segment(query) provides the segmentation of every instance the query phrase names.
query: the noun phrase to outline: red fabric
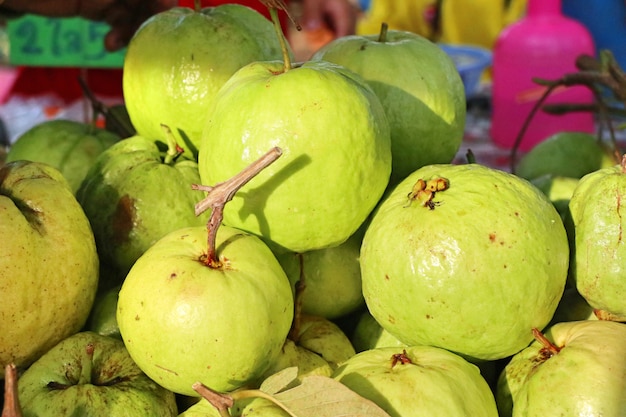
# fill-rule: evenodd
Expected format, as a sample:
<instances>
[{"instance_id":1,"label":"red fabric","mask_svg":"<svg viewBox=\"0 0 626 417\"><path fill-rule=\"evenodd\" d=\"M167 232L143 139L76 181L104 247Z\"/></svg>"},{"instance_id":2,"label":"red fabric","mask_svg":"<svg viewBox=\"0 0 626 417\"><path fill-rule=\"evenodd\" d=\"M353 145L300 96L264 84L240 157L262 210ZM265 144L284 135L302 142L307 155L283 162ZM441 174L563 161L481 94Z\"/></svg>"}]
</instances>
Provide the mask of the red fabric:
<instances>
[{"instance_id":1,"label":"red fabric","mask_svg":"<svg viewBox=\"0 0 626 417\"><path fill-rule=\"evenodd\" d=\"M68 104L84 96L78 81L81 71L90 90L96 95L117 98L123 98L122 79L122 69L101 69L95 68L83 69L72 67L23 67L11 91L12 94L27 95L41 95L53 93L57 95ZM226 3L238 3L255 9L269 18L267 8L258 0L223 1L217 0L201 0L202 7L211 7ZM193 8L194 0L179 0L179 5ZM284 27L286 27L286 17L283 12L281 16Z\"/></svg>"}]
</instances>

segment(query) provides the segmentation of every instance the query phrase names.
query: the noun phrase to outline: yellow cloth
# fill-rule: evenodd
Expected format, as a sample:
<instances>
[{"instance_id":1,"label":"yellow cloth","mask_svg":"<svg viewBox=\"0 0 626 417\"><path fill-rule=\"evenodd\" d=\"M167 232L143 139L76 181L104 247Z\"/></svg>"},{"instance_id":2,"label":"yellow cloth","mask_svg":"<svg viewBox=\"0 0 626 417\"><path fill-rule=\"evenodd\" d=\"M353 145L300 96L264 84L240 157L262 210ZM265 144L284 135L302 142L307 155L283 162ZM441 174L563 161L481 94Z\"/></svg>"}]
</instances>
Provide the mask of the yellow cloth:
<instances>
[{"instance_id":1,"label":"yellow cloth","mask_svg":"<svg viewBox=\"0 0 626 417\"><path fill-rule=\"evenodd\" d=\"M525 12L526 6L526 0L444 0L437 1L433 0L372 0L369 9L359 21L357 27L357 34L374 34L378 33L383 22L388 24L389 29L414 32L435 41L454 44L469 44L492 49L497 36L503 28L521 18ZM441 3L440 16L440 29L437 34L434 29L434 17L436 13L438 3Z\"/></svg>"}]
</instances>

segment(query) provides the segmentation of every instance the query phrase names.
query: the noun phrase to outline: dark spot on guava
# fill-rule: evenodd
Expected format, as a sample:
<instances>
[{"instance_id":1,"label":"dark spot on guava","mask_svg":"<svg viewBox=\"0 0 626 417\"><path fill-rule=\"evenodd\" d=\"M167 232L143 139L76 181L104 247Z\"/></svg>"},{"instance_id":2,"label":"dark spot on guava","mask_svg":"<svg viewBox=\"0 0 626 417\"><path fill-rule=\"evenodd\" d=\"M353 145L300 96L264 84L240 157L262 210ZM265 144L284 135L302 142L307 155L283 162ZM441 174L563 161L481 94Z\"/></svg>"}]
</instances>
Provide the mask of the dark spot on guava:
<instances>
[{"instance_id":1,"label":"dark spot on guava","mask_svg":"<svg viewBox=\"0 0 626 417\"><path fill-rule=\"evenodd\" d=\"M426 315L426 319L432 319L432 316L428 314Z\"/></svg>"},{"instance_id":2,"label":"dark spot on guava","mask_svg":"<svg viewBox=\"0 0 626 417\"><path fill-rule=\"evenodd\" d=\"M389 281L390 279L390 278L386 273L385 275L385 280Z\"/></svg>"},{"instance_id":3,"label":"dark spot on guava","mask_svg":"<svg viewBox=\"0 0 626 417\"><path fill-rule=\"evenodd\" d=\"M130 233L134 227L136 211L135 209L134 200L129 195L125 195L120 198L113 214L111 222L112 224L112 239L114 244L122 244L127 241Z\"/></svg>"},{"instance_id":4,"label":"dark spot on guava","mask_svg":"<svg viewBox=\"0 0 626 417\"><path fill-rule=\"evenodd\" d=\"M489 239L492 243L493 242L496 240L496 236L495 233L489 233Z\"/></svg>"},{"instance_id":5,"label":"dark spot on guava","mask_svg":"<svg viewBox=\"0 0 626 417\"><path fill-rule=\"evenodd\" d=\"M504 264L503 267L505 269L509 268L508 267L508 265Z\"/></svg>"},{"instance_id":6,"label":"dark spot on guava","mask_svg":"<svg viewBox=\"0 0 626 417\"><path fill-rule=\"evenodd\" d=\"M177 276L178 275L174 272L171 273L169 278L172 279L176 278Z\"/></svg>"},{"instance_id":7,"label":"dark spot on guava","mask_svg":"<svg viewBox=\"0 0 626 417\"><path fill-rule=\"evenodd\" d=\"M515 212L514 215L518 217L519 217L519 212Z\"/></svg>"},{"instance_id":8,"label":"dark spot on guava","mask_svg":"<svg viewBox=\"0 0 626 417\"><path fill-rule=\"evenodd\" d=\"M395 317L391 316L388 316L388 322L391 324L395 324Z\"/></svg>"},{"instance_id":9,"label":"dark spot on guava","mask_svg":"<svg viewBox=\"0 0 626 417\"><path fill-rule=\"evenodd\" d=\"M140 319L139 315L136 315L135 318L136 321L139 321Z\"/></svg>"}]
</instances>

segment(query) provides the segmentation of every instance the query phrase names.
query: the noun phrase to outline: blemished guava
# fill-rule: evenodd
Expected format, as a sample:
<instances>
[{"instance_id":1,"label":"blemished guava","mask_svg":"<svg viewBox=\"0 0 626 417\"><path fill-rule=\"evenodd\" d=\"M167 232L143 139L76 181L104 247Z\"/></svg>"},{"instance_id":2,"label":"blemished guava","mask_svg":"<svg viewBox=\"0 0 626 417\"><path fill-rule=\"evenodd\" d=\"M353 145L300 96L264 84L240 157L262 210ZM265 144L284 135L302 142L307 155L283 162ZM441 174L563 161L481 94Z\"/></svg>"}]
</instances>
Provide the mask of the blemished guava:
<instances>
[{"instance_id":1,"label":"blemished guava","mask_svg":"<svg viewBox=\"0 0 626 417\"><path fill-rule=\"evenodd\" d=\"M0 363L3 367L12 362L21 370L27 367L49 349L64 338L80 330L86 321L95 298L98 285L99 260L93 233L88 220L72 192L70 185L60 171L47 164L22 160L9 163L0 168L0 235L2 239L2 254L0 258Z\"/></svg>"},{"instance_id":2,"label":"blemished guava","mask_svg":"<svg viewBox=\"0 0 626 417\"><path fill-rule=\"evenodd\" d=\"M214 7L205 7L197 11L186 7L176 7L149 18L136 32L128 45L123 68L123 92L128 114L138 134L154 140L165 142L160 124L166 124L172 129L180 145L196 156L205 122L217 91L238 69L251 62L261 60L278 59L283 55L271 22L255 10L239 4L225 4Z\"/></svg>"},{"instance_id":3,"label":"blemished guava","mask_svg":"<svg viewBox=\"0 0 626 417\"><path fill-rule=\"evenodd\" d=\"M496 399L500 417L579 416L618 417L626 415L626 325L610 321L594 320L581 320L556 324L546 329L543 341L537 340L511 358L499 377L496 393Z\"/></svg>"},{"instance_id":4,"label":"blemished guava","mask_svg":"<svg viewBox=\"0 0 626 417\"><path fill-rule=\"evenodd\" d=\"M466 99L463 82L453 61L438 45L415 33L396 30L390 30L380 34L344 36L329 42L314 54L312 59L325 60L339 64L361 75L381 100L390 124L393 167L390 182L395 185L416 169L428 164L449 163L453 160L461 144L465 128L466 110Z\"/></svg>"},{"instance_id":5,"label":"blemished guava","mask_svg":"<svg viewBox=\"0 0 626 417\"><path fill-rule=\"evenodd\" d=\"M339 381L358 394L374 402L392 417L434 416L459 417L475 416L498 417L494 395L477 367L458 355L444 349L431 346L410 346L405 348L393 347L384 347L362 351L345 362L333 374L333 378Z\"/></svg>"},{"instance_id":6,"label":"blemished guava","mask_svg":"<svg viewBox=\"0 0 626 417\"><path fill-rule=\"evenodd\" d=\"M106 286L118 285L139 256L160 238L169 232L185 227L207 224L208 215L195 216L194 205L202 198L202 194L191 188L191 184L197 184L200 180L197 163L193 160L182 158L169 160L158 148L154 142L141 136L133 136L117 143L102 153L96 160L76 193L77 198L90 221L102 263L110 267L112 272L106 276L110 282Z\"/></svg>"},{"instance_id":7,"label":"blemished guava","mask_svg":"<svg viewBox=\"0 0 626 417\"><path fill-rule=\"evenodd\" d=\"M624 278L626 251L624 247L622 227L625 216L622 206L622 198L626 193L626 173L623 164L595 171L581 178L570 200L569 206L573 228L573 243L572 276L578 291L592 307L609 313L619 320L626 320L626 282Z\"/></svg>"},{"instance_id":8,"label":"blemished guava","mask_svg":"<svg viewBox=\"0 0 626 417\"><path fill-rule=\"evenodd\" d=\"M222 266L218 268L209 267L203 261L207 254L207 228L203 226L181 229L170 233L151 246L135 263L123 282L119 295L117 309L117 321L122 338L132 358L145 373L158 383L171 391L188 396L198 396L191 386L198 381L219 392L228 392L256 381L271 365L279 354L291 327L294 309L293 296L288 279L270 249L256 236L222 225L217 232L217 251Z\"/></svg>"},{"instance_id":9,"label":"blemished guava","mask_svg":"<svg viewBox=\"0 0 626 417\"><path fill-rule=\"evenodd\" d=\"M515 170L515 174L530 180L546 175L557 177L579 178L593 171L606 167L614 166L618 163L607 145L601 142L593 135L584 132L564 131L552 135L536 145L529 151L521 157Z\"/></svg>"},{"instance_id":10,"label":"blemished guava","mask_svg":"<svg viewBox=\"0 0 626 417\"><path fill-rule=\"evenodd\" d=\"M260 236L273 247L299 253L334 246L344 242L357 231L377 204L388 184L391 167L391 152L389 126L379 99L358 75L338 65L322 61L310 61L286 71L281 61L251 63L235 73L219 92L204 132L198 160L202 184L213 185L230 178L274 147L282 148L282 157L266 168L237 192L224 210L224 223Z\"/></svg>"},{"instance_id":11,"label":"blemished guava","mask_svg":"<svg viewBox=\"0 0 626 417\"><path fill-rule=\"evenodd\" d=\"M19 136L9 149L6 161L25 160L47 163L60 171L69 183L73 193L75 193L98 155L121 139L118 135L88 123L84 123L72 120L60 119L52 119L38 124L29 129Z\"/></svg>"},{"instance_id":12,"label":"blemished guava","mask_svg":"<svg viewBox=\"0 0 626 417\"><path fill-rule=\"evenodd\" d=\"M453 351L473 361L502 359L519 351L532 342L531 328L544 328L552 317L564 290L568 273L569 247L565 228L559 214L545 195L527 181L509 173L477 164L453 165L428 165L417 170L398 185L378 207L364 236L360 259L364 297L369 311L383 328L407 345L432 345Z\"/></svg>"}]
</instances>

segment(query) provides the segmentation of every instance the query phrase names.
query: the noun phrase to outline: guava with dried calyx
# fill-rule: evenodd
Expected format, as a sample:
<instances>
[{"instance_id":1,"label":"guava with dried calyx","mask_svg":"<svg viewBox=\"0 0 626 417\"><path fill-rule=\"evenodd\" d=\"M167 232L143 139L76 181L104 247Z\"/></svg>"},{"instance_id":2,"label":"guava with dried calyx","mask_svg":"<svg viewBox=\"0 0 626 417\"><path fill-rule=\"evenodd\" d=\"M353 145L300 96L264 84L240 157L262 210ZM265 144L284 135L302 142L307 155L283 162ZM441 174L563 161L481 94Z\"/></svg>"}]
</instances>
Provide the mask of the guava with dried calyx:
<instances>
[{"instance_id":1,"label":"guava with dried calyx","mask_svg":"<svg viewBox=\"0 0 626 417\"><path fill-rule=\"evenodd\" d=\"M515 174L530 180L546 175L557 177L579 178L593 171L619 164L608 144L599 141L597 137L586 132L564 131L550 136L536 145L521 157L515 168Z\"/></svg>"},{"instance_id":2,"label":"guava with dried calyx","mask_svg":"<svg viewBox=\"0 0 626 417\"><path fill-rule=\"evenodd\" d=\"M224 223L260 236L274 248L298 253L334 246L344 242L357 231L378 202L388 184L391 165L389 126L380 101L360 77L347 69L324 61L306 62L296 67L286 61L254 62L235 73L218 93L203 135L199 156L200 177L204 183L218 183L233 175L272 146L278 146L284 151L281 158L254 178L237 193L224 211Z\"/></svg>"},{"instance_id":3,"label":"guava with dried calyx","mask_svg":"<svg viewBox=\"0 0 626 417\"><path fill-rule=\"evenodd\" d=\"M295 294L296 288L302 287L301 304L302 312L331 319L335 319L346 316L364 306L361 283L361 275L359 261L359 254L364 228L362 227L343 243L332 247L304 252L300 254L291 252L280 252L276 254L291 283Z\"/></svg>"},{"instance_id":4,"label":"guava with dried calyx","mask_svg":"<svg viewBox=\"0 0 626 417\"><path fill-rule=\"evenodd\" d=\"M559 214L545 195L527 181L509 173L477 164L454 165L443 164L421 167L399 184L379 205L364 236L360 258L364 297L369 311L383 328L407 345L433 345L458 353L470 360L494 360L507 357L526 347L532 340L531 327L543 328L548 324L554 313L565 287L568 272L569 248L566 232Z\"/></svg>"},{"instance_id":5,"label":"guava with dried calyx","mask_svg":"<svg viewBox=\"0 0 626 417\"><path fill-rule=\"evenodd\" d=\"M208 218L205 214L197 217L194 213L194 206L199 196L198 192L191 189L191 185L200 181L197 162L180 157L180 151L172 141L167 152L162 152L152 140L139 136L133 136L117 143L101 154L92 166L77 192L77 198L90 221L95 236L100 258L112 271L108 276L110 281L106 286L115 286L121 282L139 256L160 238L172 231L185 227L205 224Z\"/></svg>"},{"instance_id":6,"label":"guava with dried calyx","mask_svg":"<svg viewBox=\"0 0 626 417\"><path fill-rule=\"evenodd\" d=\"M144 22L131 39L125 57L123 69L123 92L128 114L138 134L167 144L159 125L166 124L171 127L179 143L189 151L188 156L197 156L201 133L218 89L228 80L236 70L253 61L281 58L281 50L272 25L263 15L248 7L237 4L226 4L214 7L200 7L200 2L196 1L195 9L176 7L155 15Z\"/></svg>"},{"instance_id":7,"label":"guava with dried calyx","mask_svg":"<svg viewBox=\"0 0 626 417\"><path fill-rule=\"evenodd\" d=\"M536 340L527 347L512 357L500 375L496 392L496 400L501 417L528 417L552 415L567 416L620 417L626 414L626 325L610 321L594 320L583 320L555 324L542 333L534 329Z\"/></svg>"},{"instance_id":8,"label":"guava with dried calyx","mask_svg":"<svg viewBox=\"0 0 626 417\"><path fill-rule=\"evenodd\" d=\"M623 197L626 193L626 156L620 165L598 170L588 174L581 179L570 200L569 207L573 229L572 260L572 277L578 291L592 307L603 312L604 316L615 320L626 321L626 283L624 279L626 252L623 243L622 227L625 215L622 209Z\"/></svg>"},{"instance_id":9,"label":"guava with dried calyx","mask_svg":"<svg viewBox=\"0 0 626 417\"><path fill-rule=\"evenodd\" d=\"M325 60L339 64L361 75L381 100L390 124L391 132L392 164L391 184L396 184L412 172L425 165L452 162L461 144L465 128L466 110L466 100L463 82L453 61L438 45L415 33L388 29L383 23L380 34L347 36L338 38L328 43L313 55L312 60Z\"/></svg>"},{"instance_id":10,"label":"guava with dried calyx","mask_svg":"<svg viewBox=\"0 0 626 417\"><path fill-rule=\"evenodd\" d=\"M447 350L431 346L410 346L405 348L391 347L383 347L359 352L342 365L333 373L333 378L345 385L358 394L374 402L392 417L431 416L475 416L498 417L494 395L477 367L461 357Z\"/></svg>"},{"instance_id":11,"label":"guava with dried calyx","mask_svg":"<svg viewBox=\"0 0 626 417\"><path fill-rule=\"evenodd\" d=\"M0 262L0 365L15 364L20 371L27 367L49 349L64 338L79 331L86 322L97 291L99 262L94 236L87 217L75 197L68 182L59 170L47 164L27 161L14 161L0 167L0 235L2 239L2 252Z\"/></svg>"},{"instance_id":12,"label":"guava with dried calyx","mask_svg":"<svg viewBox=\"0 0 626 417\"><path fill-rule=\"evenodd\" d=\"M21 134L11 146L8 151L6 161L25 160L47 163L60 171L69 183L72 190L75 193L98 155L121 139L118 135L89 123L63 119L54 119L39 123Z\"/></svg>"}]
</instances>

